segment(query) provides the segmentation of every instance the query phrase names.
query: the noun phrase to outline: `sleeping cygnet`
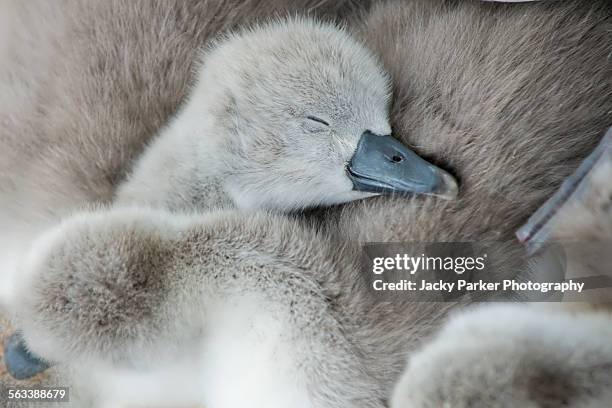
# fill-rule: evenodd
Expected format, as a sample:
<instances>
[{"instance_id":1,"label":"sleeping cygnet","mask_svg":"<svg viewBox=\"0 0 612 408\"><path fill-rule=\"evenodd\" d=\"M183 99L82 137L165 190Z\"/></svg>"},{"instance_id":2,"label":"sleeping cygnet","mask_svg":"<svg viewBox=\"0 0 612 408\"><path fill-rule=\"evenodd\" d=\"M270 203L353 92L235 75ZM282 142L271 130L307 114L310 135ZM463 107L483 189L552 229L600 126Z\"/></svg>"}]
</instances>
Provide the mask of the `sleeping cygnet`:
<instances>
[{"instance_id":1,"label":"sleeping cygnet","mask_svg":"<svg viewBox=\"0 0 612 408\"><path fill-rule=\"evenodd\" d=\"M457 184L449 174L425 161L392 137L389 121L390 84L388 76L370 52L342 29L307 19L291 19L241 31L218 40L204 53L194 89L182 108L145 152L128 180L118 191L117 203L142 203L174 209L203 209L215 207L236 207L242 209L265 209L284 212L311 207L337 204L380 194L426 194L452 198L457 195Z\"/></svg>"},{"instance_id":2,"label":"sleeping cygnet","mask_svg":"<svg viewBox=\"0 0 612 408\"><path fill-rule=\"evenodd\" d=\"M149 206L188 211L224 207L287 212L311 207L337 204L380 194L428 194L450 199L457 195L457 184L449 174L424 160L391 136L389 120L390 88L389 78L372 54L346 32L332 25L300 18L274 22L228 35L214 43L203 54L194 89L178 113L144 152L127 181L118 189L116 203ZM29 352L17 334L6 348L8 370L17 378L27 378L47 368L45 363Z\"/></svg>"}]
</instances>

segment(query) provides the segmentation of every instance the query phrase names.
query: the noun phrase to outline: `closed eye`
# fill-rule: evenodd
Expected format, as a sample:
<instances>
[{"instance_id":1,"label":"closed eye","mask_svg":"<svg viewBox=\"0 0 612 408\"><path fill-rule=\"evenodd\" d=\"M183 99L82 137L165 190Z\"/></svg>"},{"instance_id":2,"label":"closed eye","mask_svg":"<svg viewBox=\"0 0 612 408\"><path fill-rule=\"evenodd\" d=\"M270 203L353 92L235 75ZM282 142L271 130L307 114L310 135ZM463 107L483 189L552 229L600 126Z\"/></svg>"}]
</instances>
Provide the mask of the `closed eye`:
<instances>
[{"instance_id":1,"label":"closed eye","mask_svg":"<svg viewBox=\"0 0 612 408\"><path fill-rule=\"evenodd\" d=\"M314 116L307 116L307 119L320 123L326 126L329 126L329 123L322 119L318 118Z\"/></svg>"}]
</instances>

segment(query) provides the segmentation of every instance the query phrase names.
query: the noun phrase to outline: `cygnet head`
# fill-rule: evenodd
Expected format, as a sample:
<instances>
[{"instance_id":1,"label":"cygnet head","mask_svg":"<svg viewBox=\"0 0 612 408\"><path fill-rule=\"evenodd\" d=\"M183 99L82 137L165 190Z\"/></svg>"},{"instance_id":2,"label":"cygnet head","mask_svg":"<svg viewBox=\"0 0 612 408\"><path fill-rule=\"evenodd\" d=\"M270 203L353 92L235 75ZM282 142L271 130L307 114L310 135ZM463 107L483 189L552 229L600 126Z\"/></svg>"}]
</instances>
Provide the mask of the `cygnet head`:
<instances>
[{"instance_id":1,"label":"cygnet head","mask_svg":"<svg viewBox=\"0 0 612 408\"><path fill-rule=\"evenodd\" d=\"M198 139L194 148L202 152L201 161L221 176L223 188L239 208L263 208L282 211L288 211L323 205L332 205L380 194L430 194L450 198L457 194L457 185L452 177L440 169L428 163L390 136L389 110L390 104L390 80L374 56L342 28L308 19L297 18L271 23L237 32L217 41L204 53L195 87L184 109L192 129L201 129L193 134Z\"/></svg>"}]
</instances>

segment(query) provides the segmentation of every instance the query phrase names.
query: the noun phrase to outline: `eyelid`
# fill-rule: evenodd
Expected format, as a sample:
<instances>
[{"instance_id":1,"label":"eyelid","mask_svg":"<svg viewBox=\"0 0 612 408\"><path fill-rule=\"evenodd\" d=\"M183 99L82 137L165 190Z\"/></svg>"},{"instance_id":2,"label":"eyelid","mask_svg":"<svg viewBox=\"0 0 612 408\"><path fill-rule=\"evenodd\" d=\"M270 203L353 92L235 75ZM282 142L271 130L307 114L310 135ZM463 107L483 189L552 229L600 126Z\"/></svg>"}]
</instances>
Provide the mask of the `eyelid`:
<instances>
[{"instance_id":1,"label":"eyelid","mask_svg":"<svg viewBox=\"0 0 612 408\"><path fill-rule=\"evenodd\" d=\"M314 116L307 116L307 119L320 123L326 126L329 126L329 123L324 120Z\"/></svg>"}]
</instances>

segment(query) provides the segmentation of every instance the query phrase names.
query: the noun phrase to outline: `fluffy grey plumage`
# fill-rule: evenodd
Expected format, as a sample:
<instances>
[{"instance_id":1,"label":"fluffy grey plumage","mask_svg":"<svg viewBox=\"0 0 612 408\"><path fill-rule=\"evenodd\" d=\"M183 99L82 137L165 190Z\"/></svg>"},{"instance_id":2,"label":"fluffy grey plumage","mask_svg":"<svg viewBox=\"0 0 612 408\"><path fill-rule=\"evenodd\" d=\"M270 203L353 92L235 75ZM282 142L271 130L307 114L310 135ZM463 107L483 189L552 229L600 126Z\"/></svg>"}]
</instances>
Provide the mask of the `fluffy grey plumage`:
<instances>
[{"instance_id":1,"label":"fluffy grey plumage","mask_svg":"<svg viewBox=\"0 0 612 408\"><path fill-rule=\"evenodd\" d=\"M396 136L425 156L456 174L461 183L461 199L450 202L407 203L403 200L373 199L343 207L351 236L373 241L479 240L500 241L513 240L515 231L594 147L612 121L611 19L609 6L604 2L543 2L515 5L476 2L410 1L378 6L365 21L362 31L368 45L379 52L394 81L392 122Z\"/></svg>"},{"instance_id":2,"label":"fluffy grey plumage","mask_svg":"<svg viewBox=\"0 0 612 408\"><path fill-rule=\"evenodd\" d=\"M502 5L471 2L414 1L379 5L359 26L362 39L380 56L394 80L393 129L416 150L459 175L463 192L457 201L372 199L324 213L325 235L280 217L218 213L204 217L179 216L157 211L126 209L75 217L39 239L24 268L21 310L27 339L38 353L77 367L97 368L94 380L111 390L122 391L112 379L129 380L128 369L147 368L171 389L162 367L192 374L195 368L182 352L198 350L204 337L203 359L220 380L227 378L256 406L263 394L249 394L249 373L271 399L265 407L290 405L297 401L317 407L385 407L408 355L426 340L451 305L420 303L379 303L368 297L353 263L355 248L336 239L423 241L442 240L495 240L507 243L508 260L519 251L511 242L513 232L546 199L594 145L612 118L612 88L609 60L611 7L605 1L555 4ZM3 178L15 188L2 199L27 197L59 214L86 201L108 199L144 140L160 126L184 94L189 77L169 60L164 72L146 58L143 43L126 48L140 68L134 71L119 69L123 64L82 66L106 44L121 44L113 35L150 38L148 28L135 23L145 16L152 21L168 21L158 9L131 14L131 7L120 7L120 20L106 17L112 5L90 13L105 30L84 30L99 41L83 40L68 50L86 46L77 60L58 53L69 83L58 82L54 93L41 92L40 104L32 104L33 93L23 97L32 117L4 116L2 138L25 166L31 156L31 173L3 170ZM510 305L460 317L412 359L393 397L393 407L482 406L574 406L603 407L609 405L610 365L594 363L611 361L609 318L598 316L573 317L561 312ZM60 172L45 179L36 174L44 168L73 172L61 162L74 150L57 147L47 156L31 147L50 145L43 137L59 134L75 137L68 145L81 147L83 163L72 179ZM204 381L206 395L183 393L208 402L210 407L240 405L237 393L222 393L218 383ZM173 46L144 42L160 53L171 52L192 60L195 34L174 37ZM6 134L23 134L27 128L36 130L26 147L34 155L25 157ZM227 345L250 345L252 349L236 349L237 358L216 362L213 355ZM27 217L41 217L45 213L30 207L17 211ZM116 92L108 88L107 75L117 75ZM151 81L133 79L132 72L149 73ZM582 328L560 343L558 337L576 327ZM151 395L158 402L179 395ZM59 202L66 193L73 197L69 203ZM83 137L104 131L107 137ZM214 372L220 365L234 370ZM580 367L591 366L590 377Z\"/></svg>"}]
</instances>

